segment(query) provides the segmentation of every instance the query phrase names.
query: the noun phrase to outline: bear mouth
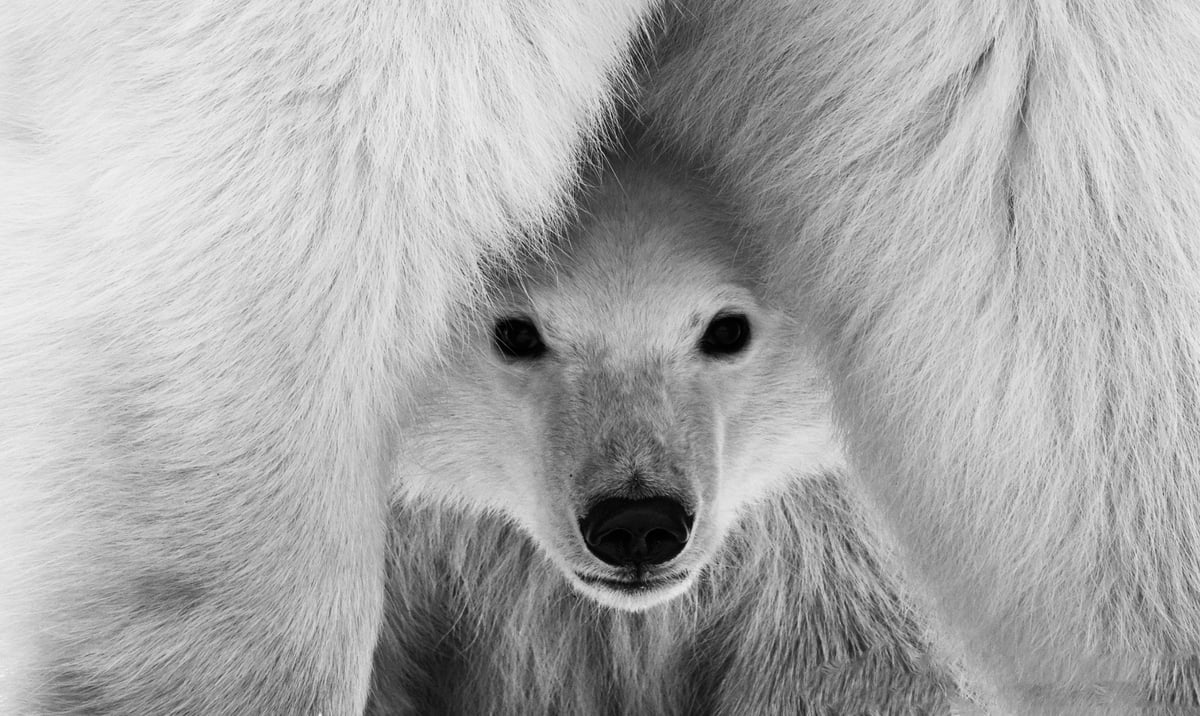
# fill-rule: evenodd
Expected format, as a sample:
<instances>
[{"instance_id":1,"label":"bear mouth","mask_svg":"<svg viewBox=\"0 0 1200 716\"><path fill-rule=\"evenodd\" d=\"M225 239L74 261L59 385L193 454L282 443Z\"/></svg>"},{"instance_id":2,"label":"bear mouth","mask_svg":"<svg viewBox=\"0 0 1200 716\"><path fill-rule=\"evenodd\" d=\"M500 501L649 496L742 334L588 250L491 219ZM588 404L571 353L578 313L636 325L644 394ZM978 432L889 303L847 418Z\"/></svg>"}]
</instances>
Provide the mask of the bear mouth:
<instances>
[{"instance_id":1,"label":"bear mouth","mask_svg":"<svg viewBox=\"0 0 1200 716\"><path fill-rule=\"evenodd\" d=\"M582 582L595 587L600 587L627 594L632 594L655 591L676 585L687 578L687 574L671 574L649 579L638 577L631 579L616 579L603 577L576 572L576 577Z\"/></svg>"}]
</instances>

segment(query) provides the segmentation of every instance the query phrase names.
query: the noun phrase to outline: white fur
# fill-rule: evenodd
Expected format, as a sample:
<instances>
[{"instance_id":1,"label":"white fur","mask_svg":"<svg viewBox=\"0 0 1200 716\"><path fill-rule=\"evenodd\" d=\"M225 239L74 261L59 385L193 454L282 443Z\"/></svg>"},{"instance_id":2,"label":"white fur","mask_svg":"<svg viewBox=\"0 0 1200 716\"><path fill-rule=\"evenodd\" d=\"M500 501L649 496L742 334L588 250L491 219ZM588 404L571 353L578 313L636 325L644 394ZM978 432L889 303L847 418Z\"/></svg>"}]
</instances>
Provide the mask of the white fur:
<instances>
[{"instance_id":1,"label":"white fur","mask_svg":"<svg viewBox=\"0 0 1200 716\"><path fill-rule=\"evenodd\" d=\"M643 610L685 592L720 548L726 533L742 512L797 479L820 474L843 464L830 419L825 387L796 322L782 315L763 291L762 268L751 250L739 250L739 233L698 184L636 165L606 177L554 264L525 268L464 334L443 374L428 380L401 421L396 489L403 499L434 498L468 505L477 512L498 511L522 526L576 589L611 607ZM624 578L586 549L579 524L594 504L612 497L641 498L673 497L695 515L685 551L651 576L687 575L671 588L626 594L583 582L577 575ZM538 358L512 359L498 351L491 328L511 316L530 320L536 326L547 351ZM736 354L713 358L699 347L711 320L732 313L746 315L750 325L749 344Z\"/></svg>"},{"instance_id":2,"label":"white fur","mask_svg":"<svg viewBox=\"0 0 1200 716\"><path fill-rule=\"evenodd\" d=\"M391 575L371 713L632 714L906 713L945 710L953 682L931 656L880 545L871 537L857 504L844 493L823 381L798 323L780 314L761 280L765 266L700 182L659 170L623 165L585 202L584 216L549 265L529 266L498 293L456 345L446 371L429 382L401 421ZM577 573L618 574L587 551L578 521L599 498L673 496L694 508L695 520L687 547L661 569L689 575L681 585L629 594L580 581ZM711 319L740 311L750 318L751 339L743 351L718 358L704 353L699 343ZM534 323L547 349L540 356L514 359L496 349L492 326L515 315Z\"/></svg>"},{"instance_id":3,"label":"white fur","mask_svg":"<svg viewBox=\"0 0 1200 716\"><path fill-rule=\"evenodd\" d=\"M516 234L551 220L571 182L583 145L598 125L643 3L633 1L438 5L385 2L50 2L15 0L0 7L0 539L0 711L7 713L352 713L362 710L382 604L386 511L385 458L394 430L391 418L420 369L430 361L456 307L473 296L481 258L510 251Z\"/></svg>"},{"instance_id":4,"label":"white fur","mask_svg":"<svg viewBox=\"0 0 1200 716\"><path fill-rule=\"evenodd\" d=\"M1200 138L1200 6L1188 1L858 3L838 2L690 2L674 27L644 103L648 122L660 140L708 166L737 205L774 236L778 284L789 287L821 336L834 378L837 409L862 486L904 548L906 561L997 708L1021 712L1096 711L1112 693L1114 711L1130 708L1157 659L1200 654Z\"/></svg>"},{"instance_id":5,"label":"white fur","mask_svg":"<svg viewBox=\"0 0 1200 716\"><path fill-rule=\"evenodd\" d=\"M386 460L394 436L390 418L434 353L455 306L475 295L477 258L514 247L514 230L544 223L569 182L580 141L594 126L635 19L637 3L429 7L380 2L326 3L9 0L0 7L0 585L0 710L356 710L364 701L369 653L382 607ZM656 137L707 166L742 210L774 238L778 284L794 288L798 315L809 317L832 369L837 409L862 486L903 547L909 566L996 702L1021 712L1082 705L1105 684L1140 683L1152 663L1169 656L1153 684L1181 683L1199 643L1200 269L1195 243L1200 225L1200 11L1191 0L911 2L697 0L685 5L644 105Z\"/></svg>"},{"instance_id":6,"label":"white fur","mask_svg":"<svg viewBox=\"0 0 1200 716\"><path fill-rule=\"evenodd\" d=\"M919 620L897 590L890 564L880 563L881 548L864 528L859 504L846 494L840 476L798 480L744 512L693 589L673 600L636 613L604 607L574 590L538 548L506 519L428 505L397 505L386 620L377 657L370 714L425 713L556 714L723 714L743 716L770 714L945 714L954 683L931 653Z\"/></svg>"}]
</instances>

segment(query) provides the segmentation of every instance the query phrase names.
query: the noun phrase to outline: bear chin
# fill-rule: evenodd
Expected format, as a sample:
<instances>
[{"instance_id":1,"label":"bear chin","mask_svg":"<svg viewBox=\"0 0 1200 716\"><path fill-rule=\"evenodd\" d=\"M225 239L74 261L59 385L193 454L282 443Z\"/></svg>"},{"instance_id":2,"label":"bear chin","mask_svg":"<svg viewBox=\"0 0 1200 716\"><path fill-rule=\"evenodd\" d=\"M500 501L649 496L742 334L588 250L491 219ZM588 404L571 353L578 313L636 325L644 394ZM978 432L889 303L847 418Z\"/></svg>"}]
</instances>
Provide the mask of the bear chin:
<instances>
[{"instance_id":1,"label":"bear chin","mask_svg":"<svg viewBox=\"0 0 1200 716\"><path fill-rule=\"evenodd\" d=\"M568 582L579 593L602 606L628 612L643 612L678 598L689 592L698 580L695 571L687 573L674 573L642 580L624 580L601 577L575 572L568 575Z\"/></svg>"}]
</instances>

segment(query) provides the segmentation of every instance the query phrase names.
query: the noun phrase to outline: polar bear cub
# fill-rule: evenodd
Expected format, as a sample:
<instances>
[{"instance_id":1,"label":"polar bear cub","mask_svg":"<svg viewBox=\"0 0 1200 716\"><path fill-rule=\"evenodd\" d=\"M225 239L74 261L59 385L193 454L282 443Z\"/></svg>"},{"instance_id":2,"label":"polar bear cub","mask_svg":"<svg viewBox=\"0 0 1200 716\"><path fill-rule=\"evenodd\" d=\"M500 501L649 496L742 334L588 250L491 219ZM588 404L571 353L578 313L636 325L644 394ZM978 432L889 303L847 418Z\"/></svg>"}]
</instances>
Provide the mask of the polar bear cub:
<instances>
[{"instance_id":1,"label":"polar bear cub","mask_svg":"<svg viewBox=\"0 0 1200 716\"><path fill-rule=\"evenodd\" d=\"M502 513L523 528L575 589L604 605L638 612L686 592L720 547L727 532L748 505L776 493L790 481L835 469L843 463L830 418L826 388L795 317L782 312L765 292L765 264L699 181L663 169L629 164L599 180L577 227L517 278L498 279L494 299L448 357L448 365L419 392L402 428L397 490L401 500L442 499L475 510Z\"/></svg>"}]
</instances>

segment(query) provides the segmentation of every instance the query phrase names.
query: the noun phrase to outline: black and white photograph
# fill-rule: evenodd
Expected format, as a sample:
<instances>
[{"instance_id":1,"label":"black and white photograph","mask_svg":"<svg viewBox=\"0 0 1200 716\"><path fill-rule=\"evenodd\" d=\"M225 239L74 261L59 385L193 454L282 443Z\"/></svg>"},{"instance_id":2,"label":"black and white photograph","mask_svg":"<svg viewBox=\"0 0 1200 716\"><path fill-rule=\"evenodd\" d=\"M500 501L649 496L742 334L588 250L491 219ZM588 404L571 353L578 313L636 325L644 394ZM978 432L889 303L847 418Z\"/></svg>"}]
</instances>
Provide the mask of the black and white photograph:
<instances>
[{"instance_id":1,"label":"black and white photograph","mask_svg":"<svg viewBox=\"0 0 1200 716\"><path fill-rule=\"evenodd\" d=\"M1200 0L0 0L0 716L1091 716L1200 714Z\"/></svg>"}]
</instances>

